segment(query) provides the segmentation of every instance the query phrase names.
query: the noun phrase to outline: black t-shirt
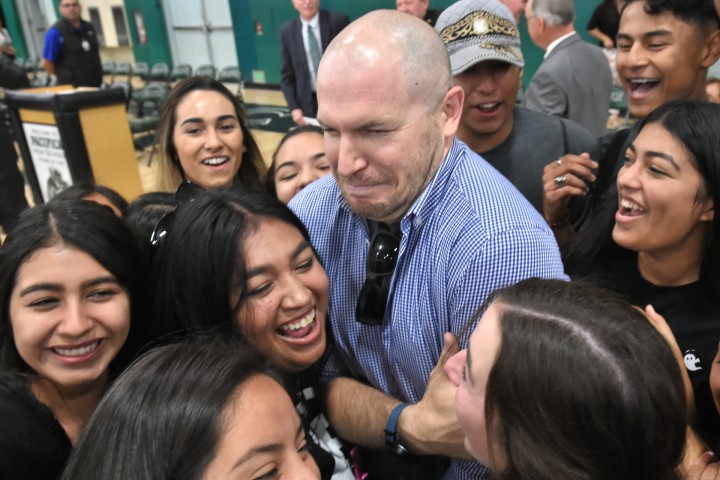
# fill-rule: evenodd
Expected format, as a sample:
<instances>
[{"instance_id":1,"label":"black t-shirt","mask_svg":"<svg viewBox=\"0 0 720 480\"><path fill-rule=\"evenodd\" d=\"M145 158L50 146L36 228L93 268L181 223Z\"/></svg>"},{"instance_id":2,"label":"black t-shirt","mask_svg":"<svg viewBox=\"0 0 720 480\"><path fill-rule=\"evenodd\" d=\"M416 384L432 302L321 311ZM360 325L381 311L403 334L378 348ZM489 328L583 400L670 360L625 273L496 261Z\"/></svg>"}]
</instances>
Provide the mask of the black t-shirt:
<instances>
[{"instance_id":1,"label":"black t-shirt","mask_svg":"<svg viewBox=\"0 0 720 480\"><path fill-rule=\"evenodd\" d=\"M604 2L597 6L588 22L587 29L590 30L597 28L604 34L611 38L615 47L617 46L616 38L619 28L620 15L615 4L609 4ZM598 42L600 46L603 46L602 42Z\"/></svg>"},{"instance_id":2,"label":"black t-shirt","mask_svg":"<svg viewBox=\"0 0 720 480\"><path fill-rule=\"evenodd\" d=\"M50 409L36 399L30 390L27 377L6 373L2 373L0 379L0 479L51 480L59 477L72 448L70 440Z\"/></svg>"},{"instance_id":3,"label":"black t-shirt","mask_svg":"<svg viewBox=\"0 0 720 480\"><path fill-rule=\"evenodd\" d=\"M649 304L665 318L675 336L685 360L685 365L693 385L697 415L696 426L699 434L711 445L715 445L720 434L720 418L714 404L709 385L709 378L711 366L717 352L720 339L720 302L705 288L698 282L676 287L666 287L654 285L643 278L637 267L637 252L622 250L599 259L592 267L589 280L625 296L635 305L643 308Z\"/></svg>"}]
</instances>

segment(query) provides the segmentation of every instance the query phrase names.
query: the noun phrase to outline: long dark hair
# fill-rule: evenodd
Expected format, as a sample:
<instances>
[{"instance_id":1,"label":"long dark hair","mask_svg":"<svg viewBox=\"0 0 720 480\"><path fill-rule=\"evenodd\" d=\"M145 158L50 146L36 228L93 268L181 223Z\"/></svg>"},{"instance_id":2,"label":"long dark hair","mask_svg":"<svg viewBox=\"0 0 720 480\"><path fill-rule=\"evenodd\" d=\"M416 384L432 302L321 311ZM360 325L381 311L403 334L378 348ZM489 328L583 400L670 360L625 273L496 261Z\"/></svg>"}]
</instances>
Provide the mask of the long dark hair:
<instances>
[{"instance_id":1,"label":"long dark hair","mask_svg":"<svg viewBox=\"0 0 720 480\"><path fill-rule=\"evenodd\" d=\"M0 340L0 370L33 374L32 370L20 356L15 345L9 311L9 300L15 285L17 270L36 250L60 244L71 246L88 254L109 271L128 292L131 304L131 324L129 337L120 353L111 365L111 372L117 372L144 343L144 326L141 316L144 306L143 295L147 264L143 252L122 220L115 216L110 208L88 201L73 199L67 199L36 206L25 211L20 216L17 225L7 236L0 253Z\"/></svg>"},{"instance_id":2,"label":"long dark hair","mask_svg":"<svg viewBox=\"0 0 720 480\"><path fill-rule=\"evenodd\" d=\"M310 238L305 226L286 206L272 196L240 188L233 188L225 190L204 192L195 200L178 208L169 233L159 246L153 260L153 317L159 329L158 336L179 331L213 331L236 335L240 333L237 327L236 315L247 296L247 275L242 245L246 237L257 230L263 218L276 219L295 227L309 243ZM232 305L233 292L239 300Z\"/></svg>"},{"instance_id":3,"label":"long dark hair","mask_svg":"<svg viewBox=\"0 0 720 480\"><path fill-rule=\"evenodd\" d=\"M229 339L199 337L156 348L144 355L121 375L108 391L94 413L71 455L62 478L70 480L97 479L153 479L194 480L200 478L215 454L223 431L224 410L235 394L243 394L243 385L250 379L259 375L267 375L282 384L277 375L269 369L262 356L245 345L235 343Z\"/></svg>"},{"instance_id":4,"label":"long dark hair","mask_svg":"<svg viewBox=\"0 0 720 480\"><path fill-rule=\"evenodd\" d=\"M241 165L236 177L237 184L260 191L263 187L263 179L266 168L260 150L251 133L246 123L246 114L242 103L220 82L205 76L194 76L181 81L169 93L162 106L157 134L157 144L160 155L160 161L158 178L160 191L173 192L184 178L183 173L174 144L174 131L177 107L186 95L194 91L200 90L217 92L226 98L232 103L242 131L245 150L242 155Z\"/></svg>"},{"instance_id":5,"label":"long dark hair","mask_svg":"<svg viewBox=\"0 0 720 480\"><path fill-rule=\"evenodd\" d=\"M714 206L720 206L720 134L720 105L701 101L678 100L664 104L635 126L628 143L648 124L659 124L684 145L690 155L693 165L699 172L703 181L702 192L711 198ZM589 275L597 259L628 251L614 243L612 237L614 215L617 209L617 189L616 185L607 192L597 216L592 222L588 222L569 245L564 259L567 272L575 276L584 276ZM720 215L715 214L705 239L702 262L700 270L700 282L714 297L720 297Z\"/></svg>"},{"instance_id":6,"label":"long dark hair","mask_svg":"<svg viewBox=\"0 0 720 480\"><path fill-rule=\"evenodd\" d=\"M576 282L531 279L497 291L488 300L497 313L502 337L499 352L488 378L485 407L488 441L500 445L506 465L496 471L495 479L594 480L604 478L620 480L680 480L677 469L683 453L686 427L685 416L686 405L680 368L669 346L641 312L614 294Z\"/></svg>"},{"instance_id":7,"label":"long dark hair","mask_svg":"<svg viewBox=\"0 0 720 480\"><path fill-rule=\"evenodd\" d=\"M66 188L56 195L53 199L58 201L68 199L85 199L94 194L98 194L107 198L123 215L128 206L127 200L114 189L101 185L90 182L78 182Z\"/></svg>"}]
</instances>

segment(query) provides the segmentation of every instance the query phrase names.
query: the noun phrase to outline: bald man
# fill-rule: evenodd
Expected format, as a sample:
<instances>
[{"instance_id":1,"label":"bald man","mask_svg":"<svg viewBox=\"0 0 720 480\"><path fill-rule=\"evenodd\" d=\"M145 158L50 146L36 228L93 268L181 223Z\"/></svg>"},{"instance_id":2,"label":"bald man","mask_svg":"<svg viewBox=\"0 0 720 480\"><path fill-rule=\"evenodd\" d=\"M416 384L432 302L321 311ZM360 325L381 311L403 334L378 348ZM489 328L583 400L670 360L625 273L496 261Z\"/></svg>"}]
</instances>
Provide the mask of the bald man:
<instances>
[{"instance_id":1,"label":"bald man","mask_svg":"<svg viewBox=\"0 0 720 480\"><path fill-rule=\"evenodd\" d=\"M333 173L303 189L289 204L307 227L330 281L330 328L335 344L323 371L329 420L340 436L363 448L361 470L370 472L370 478L417 479L484 479L487 470L477 462L455 460L468 457L454 409L455 388L442 367L447 354L467 342L466 325L491 291L528 277L565 277L553 235L539 214L506 179L455 137L462 111L463 89L453 85L448 55L440 38L423 20L395 11L373 11L348 26L329 46L320 64L318 78L318 120L324 129L326 154Z\"/></svg>"}]
</instances>

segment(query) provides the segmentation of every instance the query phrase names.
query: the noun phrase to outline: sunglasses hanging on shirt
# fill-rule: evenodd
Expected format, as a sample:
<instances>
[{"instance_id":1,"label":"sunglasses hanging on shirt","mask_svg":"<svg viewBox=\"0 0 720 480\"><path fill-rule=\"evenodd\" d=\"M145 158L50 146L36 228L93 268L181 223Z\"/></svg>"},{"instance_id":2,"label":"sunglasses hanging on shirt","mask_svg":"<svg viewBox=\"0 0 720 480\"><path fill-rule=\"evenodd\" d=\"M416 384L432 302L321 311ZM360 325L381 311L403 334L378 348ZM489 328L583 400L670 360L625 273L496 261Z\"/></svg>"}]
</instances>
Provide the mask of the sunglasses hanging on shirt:
<instances>
[{"instance_id":1,"label":"sunglasses hanging on shirt","mask_svg":"<svg viewBox=\"0 0 720 480\"><path fill-rule=\"evenodd\" d=\"M382 325L385 314L389 295L390 282L397 263L400 243L400 236L393 233L386 225L379 223L372 237L366 264L366 279L358 297L356 308L356 321L368 325Z\"/></svg>"}]
</instances>

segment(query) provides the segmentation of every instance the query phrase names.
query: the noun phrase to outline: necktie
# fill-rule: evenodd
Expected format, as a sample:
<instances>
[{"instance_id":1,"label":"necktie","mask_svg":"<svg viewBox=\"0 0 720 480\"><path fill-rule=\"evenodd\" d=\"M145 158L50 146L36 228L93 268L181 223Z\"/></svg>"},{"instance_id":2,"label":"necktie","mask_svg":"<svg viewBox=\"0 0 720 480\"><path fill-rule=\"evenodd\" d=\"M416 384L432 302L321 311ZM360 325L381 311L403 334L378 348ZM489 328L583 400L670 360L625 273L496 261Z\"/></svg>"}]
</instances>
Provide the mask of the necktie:
<instances>
[{"instance_id":1,"label":"necktie","mask_svg":"<svg viewBox=\"0 0 720 480\"><path fill-rule=\"evenodd\" d=\"M321 53L319 48L317 39L312 28L309 24L307 27L307 36L309 51L314 70L314 74L317 75L317 73L321 56Z\"/></svg>"}]
</instances>

